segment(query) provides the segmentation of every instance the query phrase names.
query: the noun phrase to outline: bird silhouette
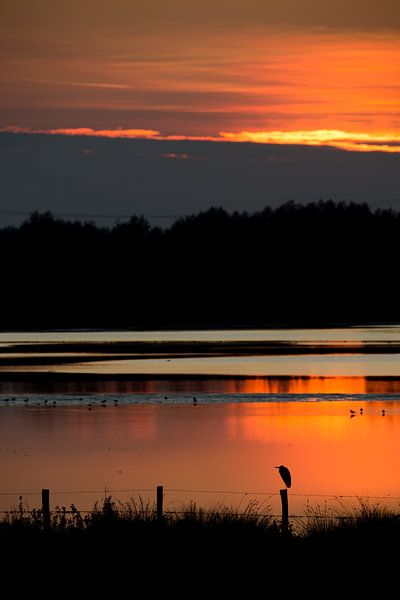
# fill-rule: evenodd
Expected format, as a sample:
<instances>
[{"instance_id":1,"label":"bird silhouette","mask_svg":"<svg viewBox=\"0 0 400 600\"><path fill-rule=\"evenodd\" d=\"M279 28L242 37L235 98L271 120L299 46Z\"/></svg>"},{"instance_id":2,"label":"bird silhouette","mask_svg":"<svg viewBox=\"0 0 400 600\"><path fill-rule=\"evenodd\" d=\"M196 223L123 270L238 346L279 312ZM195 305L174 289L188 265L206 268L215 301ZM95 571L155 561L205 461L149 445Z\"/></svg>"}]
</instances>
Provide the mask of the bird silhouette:
<instances>
[{"instance_id":1,"label":"bird silhouette","mask_svg":"<svg viewBox=\"0 0 400 600\"><path fill-rule=\"evenodd\" d=\"M281 477L287 488L291 488L291 475L289 470L286 466L282 465L274 467L279 470L279 473Z\"/></svg>"},{"instance_id":2,"label":"bird silhouette","mask_svg":"<svg viewBox=\"0 0 400 600\"><path fill-rule=\"evenodd\" d=\"M350 413L351 415L355 415L356 413L354 410L350 409Z\"/></svg>"}]
</instances>

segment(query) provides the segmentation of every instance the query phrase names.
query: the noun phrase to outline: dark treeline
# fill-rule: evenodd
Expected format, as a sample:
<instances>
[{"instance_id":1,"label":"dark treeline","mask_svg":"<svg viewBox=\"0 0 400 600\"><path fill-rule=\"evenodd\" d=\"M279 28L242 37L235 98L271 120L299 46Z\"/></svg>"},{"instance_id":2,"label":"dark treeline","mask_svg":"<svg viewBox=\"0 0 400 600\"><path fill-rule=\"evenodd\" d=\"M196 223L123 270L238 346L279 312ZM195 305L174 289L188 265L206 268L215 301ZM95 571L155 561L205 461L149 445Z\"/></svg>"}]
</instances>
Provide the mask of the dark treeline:
<instances>
[{"instance_id":1,"label":"dark treeline","mask_svg":"<svg viewBox=\"0 0 400 600\"><path fill-rule=\"evenodd\" d=\"M56 218L49 213L34 213L20 227L0 229L0 247L2 268L0 328L132 327L257 327L273 325L326 325L342 323L391 322L400 320L400 308L396 288L400 251L400 213L389 210L372 210L365 204L321 202L304 205L289 202L276 209L267 208L255 214L239 213L229 214L221 208L212 208L197 215L179 219L167 230L151 226L144 218L134 216L128 223L118 223L112 228L103 228L90 223L73 222Z\"/></svg>"}]
</instances>

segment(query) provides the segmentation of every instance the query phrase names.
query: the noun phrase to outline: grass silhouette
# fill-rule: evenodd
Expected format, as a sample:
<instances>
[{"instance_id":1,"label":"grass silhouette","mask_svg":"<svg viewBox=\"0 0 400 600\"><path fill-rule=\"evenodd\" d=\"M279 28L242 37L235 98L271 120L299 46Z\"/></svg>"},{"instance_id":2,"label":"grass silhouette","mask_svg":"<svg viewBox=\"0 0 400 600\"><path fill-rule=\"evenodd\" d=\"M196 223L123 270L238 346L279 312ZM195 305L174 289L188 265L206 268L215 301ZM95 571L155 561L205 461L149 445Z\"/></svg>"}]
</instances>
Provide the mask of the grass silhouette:
<instances>
[{"instance_id":1,"label":"grass silhouette","mask_svg":"<svg viewBox=\"0 0 400 600\"><path fill-rule=\"evenodd\" d=\"M77 576L93 595L94 588L104 592L105 587L129 589L146 586L151 590L185 596L197 592L210 595L245 594L255 593L269 583L271 577L277 578L286 592L322 593L346 589L358 594L364 585L367 592L375 583L380 589L395 584L397 554L395 550L400 540L400 514L360 499L358 508L348 511L327 512L323 507L307 508L303 519L293 520L287 536L281 534L279 521L264 507L252 502L240 512L222 505L206 510L192 503L178 511L168 511L158 520L155 505L139 498L121 503L110 496L83 515L73 504L69 509L58 507L52 512L50 528L43 529L41 510L26 511L22 503L0 521L0 559L5 575L15 571L14 584L42 585L42 575L54 585L71 586ZM21 570L32 575L21 579Z\"/></svg>"},{"instance_id":2,"label":"grass silhouette","mask_svg":"<svg viewBox=\"0 0 400 600\"><path fill-rule=\"evenodd\" d=\"M155 504L140 497L121 502L108 495L101 503L96 502L92 510L81 513L73 503L69 508L57 506L52 512L49 530L44 528L41 509L28 510L21 497L17 507L7 512L0 522L0 541L31 537L41 540L57 539L111 537L121 539L131 536L140 537L144 543L146 537L171 540L186 537L197 543L198 539L210 539L225 542L229 539L250 540L254 544L270 545L283 543L295 546L351 541L355 542L387 538L400 538L400 513L379 504L373 504L360 497L358 507L351 509L329 509L319 506L306 506L303 516L292 519L288 535L281 536L279 520L271 515L271 509L251 500L242 510L220 504L205 510L192 502L178 510L165 511L162 518L158 518Z\"/></svg>"}]
</instances>

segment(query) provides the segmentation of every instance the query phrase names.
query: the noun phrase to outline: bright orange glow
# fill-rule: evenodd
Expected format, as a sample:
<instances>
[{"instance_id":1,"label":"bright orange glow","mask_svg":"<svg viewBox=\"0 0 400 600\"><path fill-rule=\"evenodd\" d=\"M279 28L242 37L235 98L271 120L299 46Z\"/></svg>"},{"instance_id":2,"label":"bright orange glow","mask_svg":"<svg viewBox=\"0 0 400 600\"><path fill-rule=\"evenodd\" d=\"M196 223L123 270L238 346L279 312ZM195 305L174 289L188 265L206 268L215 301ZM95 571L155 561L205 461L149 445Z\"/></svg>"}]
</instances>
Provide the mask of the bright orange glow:
<instances>
[{"instance_id":1,"label":"bright orange glow","mask_svg":"<svg viewBox=\"0 0 400 600\"><path fill-rule=\"evenodd\" d=\"M337 394L400 394L400 380L396 379L392 380L383 378L349 377L342 377L272 377L244 378L215 380L211 379L197 382L197 388L203 392L217 392L235 394L302 394L306 395ZM163 392L160 384L148 382L151 387L147 392ZM187 389L193 388L193 382L187 382ZM182 392L185 388L182 381Z\"/></svg>"},{"instance_id":2,"label":"bright orange glow","mask_svg":"<svg viewBox=\"0 0 400 600\"><path fill-rule=\"evenodd\" d=\"M348 401L300 403L271 403L232 407L229 422L229 434L234 441L245 440L259 448L263 447L266 464L272 448L276 447L272 452L285 457L286 463L292 467L292 474L297 473L297 482L293 484L293 493L306 493L316 485L320 494L387 494L393 478L393 461L398 462L398 458L391 455L393 442L397 445L394 427L398 417L396 402L352 403ZM387 458L387 462L382 462L383 457L378 450L378 444ZM354 410L356 416L351 418L349 409ZM387 414L383 418L381 412L384 407ZM363 414L358 410L363 407ZM319 502L310 498L315 503Z\"/></svg>"},{"instance_id":3,"label":"bright orange glow","mask_svg":"<svg viewBox=\"0 0 400 600\"><path fill-rule=\"evenodd\" d=\"M32 130L28 128L7 127L0 130L5 132L75 136L100 137L115 139L146 139L180 141L186 140L219 142L223 141L234 142L249 142L262 144L322 146L330 146L349 151L376 152L400 153L400 134L368 134L329 130L305 131L282 131L242 132L238 133L220 132L218 136L204 136L162 135L159 131L134 129L95 130L90 128L82 128L39 130ZM187 159L189 155L168 153L160 156L167 158Z\"/></svg>"},{"instance_id":4,"label":"bright orange glow","mask_svg":"<svg viewBox=\"0 0 400 600\"><path fill-rule=\"evenodd\" d=\"M327 145L350 151L361 151L365 152L380 151L394 153L400 152L400 134L374 134L352 133L343 131L325 130L318 130L314 131L281 131L247 132L233 133L221 132L220 136L227 141L242 142L248 142L270 144L282 144L318 146Z\"/></svg>"},{"instance_id":5,"label":"bright orange glow","mask_svg":"<svg viewBox=\"0 0 400 600\"><path fill-rule=\"evenodd\" d=\"M256 393L265 394L347 394L362 394L366 393L367 381L365 377L290 377L286 378L261 378L247 379L236 382L236 388L239 387L240 393L247 394L252 394Z\"/></svg>"}]
</instances>

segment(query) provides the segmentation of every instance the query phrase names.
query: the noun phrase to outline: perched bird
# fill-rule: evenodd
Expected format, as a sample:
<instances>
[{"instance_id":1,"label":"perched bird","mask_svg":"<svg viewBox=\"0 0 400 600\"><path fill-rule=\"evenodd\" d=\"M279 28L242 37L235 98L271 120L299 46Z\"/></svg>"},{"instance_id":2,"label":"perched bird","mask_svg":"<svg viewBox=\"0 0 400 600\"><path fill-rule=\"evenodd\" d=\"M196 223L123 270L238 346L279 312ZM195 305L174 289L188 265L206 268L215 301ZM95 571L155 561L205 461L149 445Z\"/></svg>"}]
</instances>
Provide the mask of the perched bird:
<instances>
[{"instance_id":1,"label":"perched bird","mask_svg":"<svg viewBox=\"0 0 400 600\"><path fill-rule=\"evenodd\" d=\"M363 409L361 406L360 410L360 414L363 414Z\"/></svg>"},{"instance_id":2,"label":"perched bird","mask_svg":"<svg viewBox=\"0 0 400 600\"><path fill-rule=\"evenodd\" d=\"M356 411L355 411L351 409L350 410L350 414L351 416L355 416L356 415Z\"/></svg>"},{"instance_id":3,"label":"perched bird","mask_svg":"<svg viewBox=\"0 0 400 600\"><path fill-rule=\"evenodd\" d=\"M291 488L291 475L289 470L286 466L282 465L274 467L277 468L281 477L287 488Z\"/></svg>"},{"instance_id":4,"label":"perched bird","mask_svg":"<svg viewBox=\"0 0 400 600\"><path fill-rule=\"evenodd\" d=\"M193 403L196 407L197 403L197 400L195 396L193 399Z\"/></svg>"},{"instance_id":5,"label":"perched bird","mask_svg":"<svg viewBox=\"0 0 400 600\"><path fill-rule=\"evenodd\" d=\"M382 409L382 416L385 416L386 412L385 409Z\"/></svg>"}]
</instances>

